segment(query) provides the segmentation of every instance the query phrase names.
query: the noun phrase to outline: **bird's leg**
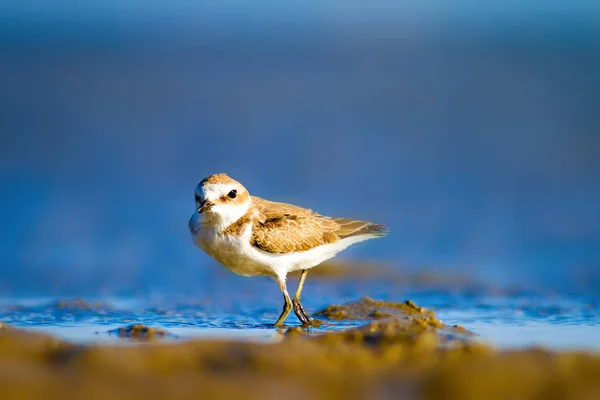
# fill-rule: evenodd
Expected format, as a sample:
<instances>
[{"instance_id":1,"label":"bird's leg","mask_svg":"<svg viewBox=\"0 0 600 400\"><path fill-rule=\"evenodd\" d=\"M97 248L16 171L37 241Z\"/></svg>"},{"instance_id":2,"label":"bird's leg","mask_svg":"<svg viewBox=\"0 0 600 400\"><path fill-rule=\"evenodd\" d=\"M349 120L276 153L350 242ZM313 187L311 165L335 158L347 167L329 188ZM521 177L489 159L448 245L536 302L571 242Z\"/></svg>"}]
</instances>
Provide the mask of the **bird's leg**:
<instances>
[{"instance_id":1,"label":"bird's leg","mask_svg":"<svg viewBox=\"0 0 600 400\"><path fill-rule=\"evenodd\" d=\"M283 322L289 314L292 308L292 302L289 295L287 291L286 285L285 278L283 279L277 278L276 280L284 298L284 302L283 309L281 314L275 323L275 327L279 327L283 325Z\"/></svg>"},{"instance_id":2,"label":"bird's leg","mask_svg":"<svg viewBox=\"0 0 600 400\"><path fill-rule=\"evenodd\" d=\"M305 269L301 271L298 287L293 300L293 305L294 311L296 315L303 325L310 325L310 319L303 307L300 301L301 294L308 270Z\"/></svg>"}]
</instances>

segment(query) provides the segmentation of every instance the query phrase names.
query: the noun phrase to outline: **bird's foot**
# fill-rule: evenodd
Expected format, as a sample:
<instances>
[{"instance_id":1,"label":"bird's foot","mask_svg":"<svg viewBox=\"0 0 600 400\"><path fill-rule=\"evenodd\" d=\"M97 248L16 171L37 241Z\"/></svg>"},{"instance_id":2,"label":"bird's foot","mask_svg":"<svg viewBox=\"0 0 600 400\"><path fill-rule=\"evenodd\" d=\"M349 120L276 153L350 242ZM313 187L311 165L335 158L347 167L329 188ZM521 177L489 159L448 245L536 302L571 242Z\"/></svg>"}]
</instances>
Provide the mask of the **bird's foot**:
<instances>
[{"instance_id":1,"label":"bird's foot","mask_svg":"<svg viewBox=\"0 0 600 400\"><path fill-rule=\"evenodd\" d=\"M293 306L295 314L302 324L303 327L308 327L313 326L312 321L309 316L304 309L302 305L299 300L294 300L293 302Z\"/></svg>"}]
</instances>

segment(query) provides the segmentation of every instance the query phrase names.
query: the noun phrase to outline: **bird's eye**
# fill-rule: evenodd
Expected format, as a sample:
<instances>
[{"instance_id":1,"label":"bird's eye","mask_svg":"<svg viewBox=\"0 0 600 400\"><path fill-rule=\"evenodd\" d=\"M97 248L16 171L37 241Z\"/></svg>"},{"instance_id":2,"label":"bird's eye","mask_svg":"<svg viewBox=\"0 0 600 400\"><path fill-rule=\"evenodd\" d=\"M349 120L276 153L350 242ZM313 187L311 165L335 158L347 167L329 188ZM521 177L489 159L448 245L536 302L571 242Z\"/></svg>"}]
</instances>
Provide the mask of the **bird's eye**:
<instances>
[{"instance_id":1,"label":"bird's eye","mask_svg":"<svg viewBox=\"0 0 600 400\"><path fill-rule=\"evenodd\" d=\"M232 190L228 193L228 197L232 199L235 198L236 198L237 194L237 190L233 189L235 190Z\"/></svg>"}]
</instances>

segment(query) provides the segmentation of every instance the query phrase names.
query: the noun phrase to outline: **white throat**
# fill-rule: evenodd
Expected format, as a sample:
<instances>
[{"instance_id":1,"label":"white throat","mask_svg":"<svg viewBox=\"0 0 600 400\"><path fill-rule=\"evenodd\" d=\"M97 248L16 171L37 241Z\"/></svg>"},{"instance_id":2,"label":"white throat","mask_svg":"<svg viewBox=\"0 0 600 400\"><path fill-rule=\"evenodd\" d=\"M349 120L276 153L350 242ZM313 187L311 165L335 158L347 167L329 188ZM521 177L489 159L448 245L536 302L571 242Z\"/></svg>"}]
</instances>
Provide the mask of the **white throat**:
<instances>
[{"instance_id":1,"label":"white throat","mask_svg":"<svg viewBox=\"0 0 600 400\"><path fill-rule=\"evenodd\" d=\"M250 207L250 200L249 200L241 204L222 204L213 206L210 214L211 214L210 222L214 227L216 231L220 233L226 230L231 225L236 222L247 213Z\"/></svg>"}]
</instances>

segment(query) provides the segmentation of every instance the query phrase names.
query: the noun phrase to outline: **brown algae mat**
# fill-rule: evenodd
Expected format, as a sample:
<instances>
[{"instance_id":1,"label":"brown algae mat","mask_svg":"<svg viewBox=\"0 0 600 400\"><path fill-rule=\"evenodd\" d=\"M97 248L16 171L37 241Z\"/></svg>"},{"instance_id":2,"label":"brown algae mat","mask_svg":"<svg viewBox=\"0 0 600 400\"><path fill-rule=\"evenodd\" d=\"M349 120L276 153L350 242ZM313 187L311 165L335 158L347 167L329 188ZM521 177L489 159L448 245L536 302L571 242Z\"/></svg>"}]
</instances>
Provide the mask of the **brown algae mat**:
<instances>
[{"instance_id":1,"label":"brown algae mat","mask_svg":"<svg viewBox=\"0 0 600 400\"><path fill-rule=\"evenodd\" d=\"M133 324L127 326L108 331L107 334L112 335L118 336L122 338L126 338L134 340L152 340L158 338L173 337L177 337L171 334L167 331L163 329L153 327L149 327L141 324Z\"/></svg>"},{"instance_id":2,"label":"brown algae mat","mask_svg":"<svg viewBox=\"0 0 600 400\"><path fill-rule=\"evenodd\" d=\"M0 324L0 399L145 399L158 398L181 399L193 398L296 399L395 399L399 398L432 399L596 399L600 398L600 354L579 352L555 352L539 349L516 351L497 351L487 344L475 341L465 328L445 325L431 312L410 302L394 303L364 298L353 303L329 307L317 314L331 323L345 319L365 319L365 326L335 332L311 334L299 328L291 328L281 332L281 341L273 343L254 343L228 340L156 341L142 345L74 345L46 335L28 332Z\"/></svg>"}]
</instances>

